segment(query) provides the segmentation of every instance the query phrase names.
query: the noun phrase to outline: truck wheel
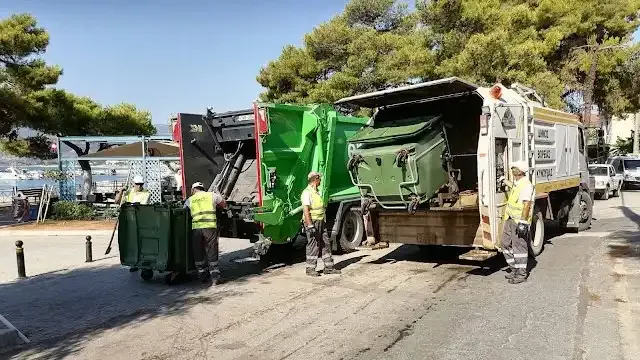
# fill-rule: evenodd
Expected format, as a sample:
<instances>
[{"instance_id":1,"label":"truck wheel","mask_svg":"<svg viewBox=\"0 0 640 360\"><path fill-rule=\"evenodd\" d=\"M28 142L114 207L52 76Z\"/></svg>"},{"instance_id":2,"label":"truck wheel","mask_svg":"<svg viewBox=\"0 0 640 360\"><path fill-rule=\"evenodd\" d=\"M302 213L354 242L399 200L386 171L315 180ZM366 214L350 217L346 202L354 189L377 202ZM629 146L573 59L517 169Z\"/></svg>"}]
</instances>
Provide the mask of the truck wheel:
<instances>
[{"instance_id":1,"label":"truck wheel","mask_svg":"<svg viewBox=\"0 0 640 360\"><path fill-rule=\"evenodd\" d=\"M601 200L607 200L609 199L610 189L609 185L607 185L601 198L603 199Z\"/></svg>"},{"instance_id":2,"label":"truck wheel","mask_svg":"<svg viewBox=\"0 0 640 360\"><path fill-rule=\"evenodd\" d=\"M364 223L362 213L358 211L352 211L351 209L347 209L341 221L340 230L339 246L344 251L353 251L357 247L361 245L364 235Z\"/></svg>"},{"instance_id":3,"label":"truck wheel","mask_svg":"<svg viewBox=\"0 0 640 360\"><path fill-rule=\"evenodd\" d=\"M590 228L592 217L593 204L590 197L587 192L580 190L577 195L579 198L580 213L578 231L584 231Z\"/></svg>"},{"instance_id":4,"label":"truck wheel","mask_svg":"<svg viewBox=\"0 0 640 360\"><path fill-rule=\"evenodd\" d=\"M536 257L543 251L545 236L545 228L544 219L542 213L539 209L535 208L534 213L532 218L530 238L529 239L529 253L532 257Z\"/></svg>"}]
</instances>

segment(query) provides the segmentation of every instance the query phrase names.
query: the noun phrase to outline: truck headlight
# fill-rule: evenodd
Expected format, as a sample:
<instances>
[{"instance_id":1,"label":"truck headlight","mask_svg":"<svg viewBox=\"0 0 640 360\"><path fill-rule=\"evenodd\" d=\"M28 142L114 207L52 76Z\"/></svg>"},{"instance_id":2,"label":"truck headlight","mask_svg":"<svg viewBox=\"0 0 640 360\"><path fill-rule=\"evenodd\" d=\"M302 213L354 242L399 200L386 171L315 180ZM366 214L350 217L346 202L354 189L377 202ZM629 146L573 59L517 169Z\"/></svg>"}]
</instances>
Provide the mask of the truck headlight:
<instances>
[{"instance_id":1,"label":"truck headlight","mask_svg":"<svg viewBox=\"0 0 640 360\"><path fill-rule=\"evenodd\" d=\"M625 174L624 177L625 180L634 180L634 177L630 174Z\"/></svg>"}]
</instances>

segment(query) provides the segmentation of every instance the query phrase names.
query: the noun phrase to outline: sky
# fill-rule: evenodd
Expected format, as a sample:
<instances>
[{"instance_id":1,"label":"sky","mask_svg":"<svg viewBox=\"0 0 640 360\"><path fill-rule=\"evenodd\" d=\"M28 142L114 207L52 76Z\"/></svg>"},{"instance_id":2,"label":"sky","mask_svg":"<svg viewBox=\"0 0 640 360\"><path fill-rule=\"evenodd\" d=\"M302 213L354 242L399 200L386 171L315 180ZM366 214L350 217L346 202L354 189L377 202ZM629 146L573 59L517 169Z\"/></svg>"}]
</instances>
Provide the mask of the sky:
<instances>
[{"instance_id":1,"label":"sky","mask_svg":"<svg viewBox=\"0 0 640 360\"><path fill-rule=\"evenodd\" d=\"M342 11L348 0L279 0L275 1L253 0L120 0L98 1L68 0L16 0L0 2L0 19L18 12L30 12L50 34L50 45L44 57L47 62L60 65L65 71L57 86L79 95L87 96L104 105L128 102L151 112L154 124L166 124L170 115L180 112L204 113L209 105L216 111L229 111L249 108L262 90L256 79L261 67L279 56L283 47L288 44L301 45L305 33Z\"/></svg>"},{"instance_id":2,"label":"sky","mask_svg":"<svg viewBox=\"0 0 640 360\"><path fill-rule=\"evenodd\" d=\"M213 106L215 111L228 111L249 108L262 89L255 79L261 67L278 57L283 47L288 44L300 45L305 33L342 11L348 0L278 0L274 1L254 0L115 0L103 1L63 0L6 0L0 2L0 19L18 12L31 12L50 33L50 45L44 57L48 62L62 66L65 72L57 85L78 95L88 96L104 105L128 102L152 112L154 124L166 124L170 115L180 112L205 113L206 107Z\"/></svg>"}]
</instances>

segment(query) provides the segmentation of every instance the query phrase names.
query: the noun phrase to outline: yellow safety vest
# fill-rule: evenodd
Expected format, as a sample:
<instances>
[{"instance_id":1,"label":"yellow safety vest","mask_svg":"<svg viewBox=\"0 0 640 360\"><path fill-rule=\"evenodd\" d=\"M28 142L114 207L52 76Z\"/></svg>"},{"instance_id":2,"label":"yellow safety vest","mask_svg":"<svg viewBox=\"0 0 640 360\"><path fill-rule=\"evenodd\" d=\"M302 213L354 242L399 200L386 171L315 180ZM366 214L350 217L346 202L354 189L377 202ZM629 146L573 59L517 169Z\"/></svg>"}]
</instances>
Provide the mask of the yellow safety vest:
<instances>
[{"instance_id":1,"label":"yellow safety vest","mask_svg":"<svg viewBox=\"0 0 640 360\"><path fill-rule=\"evenodd\" d=\"M314 221L324 220L325 215L325 211L324 202L318 191L314 190L310 185L302 192L302 198L304 198L306 192L311 192L311 201L310 212L311 220Z\"/></svg>"},{"instance_id":2,"label":"yellow safety vest","mask_svg":"<svg viewBox=\"0 0 640 360\"><path fill-rule=\"evenodd\" d=\"M189 200L190 204L189 206L192 218L192 229L211 228L217 228L216 217L216 210L213 201L214 193L201 191L191 196Z\"/></svg>"},{"instance_id":3,"label":"yellow safety vest","mask_svg":"<svg viewBox=\"0 0 640 360\"><path fill-rule=\"evenodd\" d=\"M519 199L519 195L522 189L531 184L529 180L525 177L523 177L510 190L508 195L506 209L504 214L503 219L506 220L510 218L517 222L522 218L522 212L524 208L524 201L531 201L531 199ZM527 215L527 220L530 224L531 221L531 213Z\"/></svg>"},{"instance_id":4,"label":"yellow safety vest","mask_svg":"<svg viewBox=\"0 0 640 360\"><path fill-rule=\"evenodd\" d=\"M148 191L144 190L141 191L129 190L125 198L125 202L132 203L134 203L147 204L149 200L150 194Z\"/></svg>"}]
</instances>

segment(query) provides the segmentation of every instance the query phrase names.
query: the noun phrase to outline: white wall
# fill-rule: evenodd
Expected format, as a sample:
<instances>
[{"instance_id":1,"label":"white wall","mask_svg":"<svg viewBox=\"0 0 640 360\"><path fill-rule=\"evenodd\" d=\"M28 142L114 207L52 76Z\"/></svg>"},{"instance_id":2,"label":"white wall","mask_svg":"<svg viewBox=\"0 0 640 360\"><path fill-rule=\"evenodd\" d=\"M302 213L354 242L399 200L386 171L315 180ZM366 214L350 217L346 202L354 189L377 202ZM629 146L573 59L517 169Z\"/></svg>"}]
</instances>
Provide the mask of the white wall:
<instances>
[{"instance_id":1,"label":"white wall","mask_svg":"<svg viewBox=\"0 0 640 360\"><path fill-rule=\"evenodd\" d=\"M615 144L618 137L627 138L631 136L631 131L633 131L635 127L635 114L628 114L624 119L618 118L613 118L613 120L608 120L605 126L605 142L611 145Z\"/></svg>"}]
</instances>

